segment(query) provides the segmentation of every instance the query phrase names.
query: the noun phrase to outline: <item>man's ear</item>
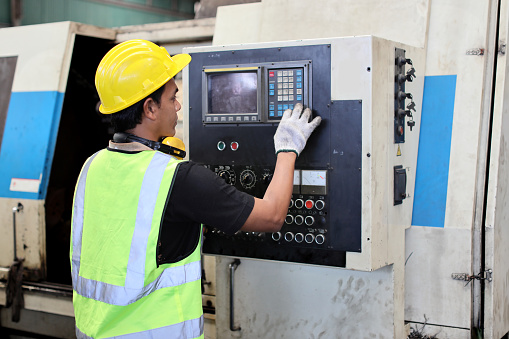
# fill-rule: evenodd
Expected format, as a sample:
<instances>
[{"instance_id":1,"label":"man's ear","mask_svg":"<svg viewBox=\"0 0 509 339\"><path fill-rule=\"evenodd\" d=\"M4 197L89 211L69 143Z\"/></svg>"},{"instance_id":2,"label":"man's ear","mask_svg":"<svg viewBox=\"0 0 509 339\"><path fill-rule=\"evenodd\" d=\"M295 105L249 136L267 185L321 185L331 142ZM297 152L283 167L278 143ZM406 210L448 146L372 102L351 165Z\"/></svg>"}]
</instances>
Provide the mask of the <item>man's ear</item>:
<instances>
[{"instance_id":1,"label":"man's ear","mask_svg":"<svg viewBox=\"0 0 509 339\"><path fill-rule=\"evenodd\" d=\"M147 98L144 103L143 106L143 110L144 116L145 116L150 120L155 120L156 118L156 113L158 106L156 102L151 98Z\"/></svg>"}]
</instances>

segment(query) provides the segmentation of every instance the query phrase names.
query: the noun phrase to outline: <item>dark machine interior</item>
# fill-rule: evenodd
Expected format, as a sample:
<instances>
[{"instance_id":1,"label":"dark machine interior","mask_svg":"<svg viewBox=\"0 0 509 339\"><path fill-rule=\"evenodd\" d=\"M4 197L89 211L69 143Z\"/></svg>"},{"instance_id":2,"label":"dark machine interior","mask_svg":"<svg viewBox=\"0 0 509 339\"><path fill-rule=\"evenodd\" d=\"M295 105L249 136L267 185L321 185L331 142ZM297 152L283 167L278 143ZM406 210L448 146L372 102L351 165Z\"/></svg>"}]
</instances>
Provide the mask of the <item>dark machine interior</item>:
<instances>
[{"instance_id":1,"label":"dark machine interior","mask_svg":"<svg viewBox=\"0 0 509 339\"><path fill-rule=\"evenodd\" d=\"M46 248L47 258L46 265L48 282L70 285L71 281L69 254L73 195L76 182L82 166L86 159L98 150L106 147L108 142L112 135L109 123L109 117L101 114L97 110L99 98L95 89L94 81L96 69L100 61L105 54L113 45L112 41L77 35L75 41L63 106L46 199Z\"/></svg>"}]
</instances>

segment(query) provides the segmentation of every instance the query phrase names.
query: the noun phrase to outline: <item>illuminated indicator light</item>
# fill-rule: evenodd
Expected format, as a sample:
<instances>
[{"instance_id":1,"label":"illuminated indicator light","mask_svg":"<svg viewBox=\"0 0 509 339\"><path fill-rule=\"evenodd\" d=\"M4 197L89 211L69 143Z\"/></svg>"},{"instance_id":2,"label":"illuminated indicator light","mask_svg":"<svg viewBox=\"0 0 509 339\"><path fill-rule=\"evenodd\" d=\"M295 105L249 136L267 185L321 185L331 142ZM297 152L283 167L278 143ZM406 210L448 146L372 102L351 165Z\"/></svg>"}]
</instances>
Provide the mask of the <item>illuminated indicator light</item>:
<instances>
[{"instance_id":1,"label":"illuminated indicator light","mask_svg":"<svg viewBox=\"0 0 509 339\"><path fill-rule=\"evenodd\" d=\"M226 145L223 141L219 141L217 145L217 147L219 151L223 151L225 149Z\"/></svg>"},{"instance_id":2,"label":"illuminated indicator light","mask_svg":"<svg viewBox=\"0 0 509 339\"><path fill-rule=\"evenodd\" d=\"M239 145L237 142L232 142L230 146L231 146L231 150L234 151L236 151L238 149Z\"/></svg>"},{"instance_id":3,"label":"illuminated indicator light","mask_svg":"<svg viewBox=\"0 0 509 339\"><path fill-rule=\"evenodd\" d=\"M314 202L311 200L307 200L305 203L305 207L308 209L312 209L314 205Z\"/></svg>"}]
</instances>

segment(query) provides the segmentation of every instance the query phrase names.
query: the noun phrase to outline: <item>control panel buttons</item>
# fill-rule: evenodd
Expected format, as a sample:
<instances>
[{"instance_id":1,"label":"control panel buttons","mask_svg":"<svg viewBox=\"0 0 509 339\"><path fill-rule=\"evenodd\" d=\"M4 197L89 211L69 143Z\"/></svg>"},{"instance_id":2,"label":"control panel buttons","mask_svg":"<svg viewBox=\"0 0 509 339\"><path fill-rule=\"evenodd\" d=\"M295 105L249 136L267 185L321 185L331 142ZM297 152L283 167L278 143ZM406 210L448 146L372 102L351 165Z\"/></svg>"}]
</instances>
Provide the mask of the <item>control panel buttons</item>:
<instances>
[{"instance_id":1,"label":"control panel buttons","mask_svg":"<svg viewBox=\"0 0 509 339\"><path fill-rule=\"evenodd\" d=\"M307 200L305 203L306 210L307 209L312 209L314 205L314 204L313 200Z\"/></svg>"},{"instance_id":2,"label":"control panel buttons","mask_svg":"<svg viewBox=\"0 0 509 339\"><path fill-rule=\"evenodd\" d=\"M296 215L298 216L295 216L294 220L295 224L300 225L302 225L304 222L304 217L300 215Z\"/></svg>"},{"instance_id":3,"label":"control panel buttons","mask_svg":"<svg viewBox=\"0 0 509 339\"><path fill-rule=\"evenodd\" d=\"M304 201L301 199L296 199L295 202L295 207L298 209L302 209L304 205Z\"/></svg>"},{"instance_id":4,"label":"control panel buttons","mask_svg":"<svg viewBox=\"0 0 509 339\"><path fill-rule=\"evenodd\" d=\"M236 141L232 142L231 142L230 146L232 151L234 151L238 150L239 146L238 142L234 142Z\"/></svg>"},{"instance_id":5,"label":"control panel buttons","mask_svg":"<svg viewBox=\"0 0 509 339\"><path fill-rule=\"evenodd\" d=\"M294 217L290 214L288 214L285 219L285 223L288 224L292 224L294 220Z\"/></svg>"},{"instance_id":6,"label":"control panel buttons","mask_svg":"<svg viewBox=\"0 0 509 339\"><path fill-rule=\"evenodd\" d=\"M219 151L223 151L226 147L226 145L223 141L219 141L217 144L217 148Z\"/></svg>"},{"instance_id":7,"label":"control panel buttons","mask_svg":"<svg viewBox=\"0 0 509 339\"><path fill-rule=\"evenodd\" d=\"M304 239L304 235L302 233L299 233L295 234L295 242L300 243L302 243Z\"/></svg>"},{"instance_id":8,"label":"control panel buttons","mask_svg":"<svg viewBox=\"0 0 509 339\"><path fill-rule=\"evenodd\" d=\"M294 202L292 198L290 201L289 208L292 208L294 206Z\"/></svg>"},{"instance_id":9,"label":"control panel buttons","mask_svg":"<svg viewBox=\"0 0 509 339\"><path fill-rule=\"evenodd\" d=\"M294 237L294 234L291 232L286 232L284 236L285 241L289 242L293 241Z\"/></svg>"},{"instance_id":10,"label":"control panel buttons","mask_svg":"<svg viewBox=\"0 0 509 339\"><path fill-rule=\"evenodd\" d=\"M309 244L313 243L315 239L315 236L313 234L309 233L305 235L305 242Z\"/></svg>"},{"instance_id":11,"label":"control panel buttons","mask_svg":"<svg viewBox=\"0 0 509 339\"><path fill-rule=\"evenodd\" d=\"M275 232L273 233L272 234L272 238L274 241L278 241L280 240L282 235L281 234L280 232Z\"/></svg>"},{"instance_id":12,"label":"control panel buttons","mask_svg":"<svg viewBox=\"0 0 509 339\"><path fill-rule=\"evenodd\" d=\"M315 237L315 242L319 245L323 244L325 241L325 236L321 234L320 234Z\"/></svg>"},{"instance_id":13,"label":"control panel buttons","mask_svg":"<svg viewBox=\"0 0 509 339\"><path fill-rule=\"evenodd\" d=\"M322 200L317 200L315 203L315 208L318 210L322 210L325 206L325 202Z\"/></svg>"},{"instance_id":14,"label":"control panel buttons","mask_svg":"<svg viewBox=\"0 0 509 339\"><path fill-rule=\"evenodd\" d=\"M313 216L306 216L305 220L305 224L308 226L310 226L314 224L315 222L315 220Z\"/></svg>"}]
</instances>

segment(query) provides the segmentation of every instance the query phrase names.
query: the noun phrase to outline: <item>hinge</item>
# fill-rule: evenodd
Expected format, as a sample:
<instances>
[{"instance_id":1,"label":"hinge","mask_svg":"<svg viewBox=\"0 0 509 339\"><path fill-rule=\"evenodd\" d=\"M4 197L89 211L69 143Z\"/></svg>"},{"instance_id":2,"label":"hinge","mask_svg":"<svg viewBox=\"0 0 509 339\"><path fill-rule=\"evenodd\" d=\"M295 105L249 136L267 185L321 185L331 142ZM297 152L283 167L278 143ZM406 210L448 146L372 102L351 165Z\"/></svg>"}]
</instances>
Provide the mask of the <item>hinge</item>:
<instances>
[{"instance_id":1,"label":"hinge","mask_svg":"<svg viewBox=\"0 0 509 339\"><path fill-rule=\"evenodd\" d=\"M488 269L476 275L470 275L466 273L455 273L451 274L452 279L457 280L467 281L467 283L465 286L473 280L485 280L489 282L493 281L492 275L493 271L490 269Z\"/></svg>"}]
</instances>

